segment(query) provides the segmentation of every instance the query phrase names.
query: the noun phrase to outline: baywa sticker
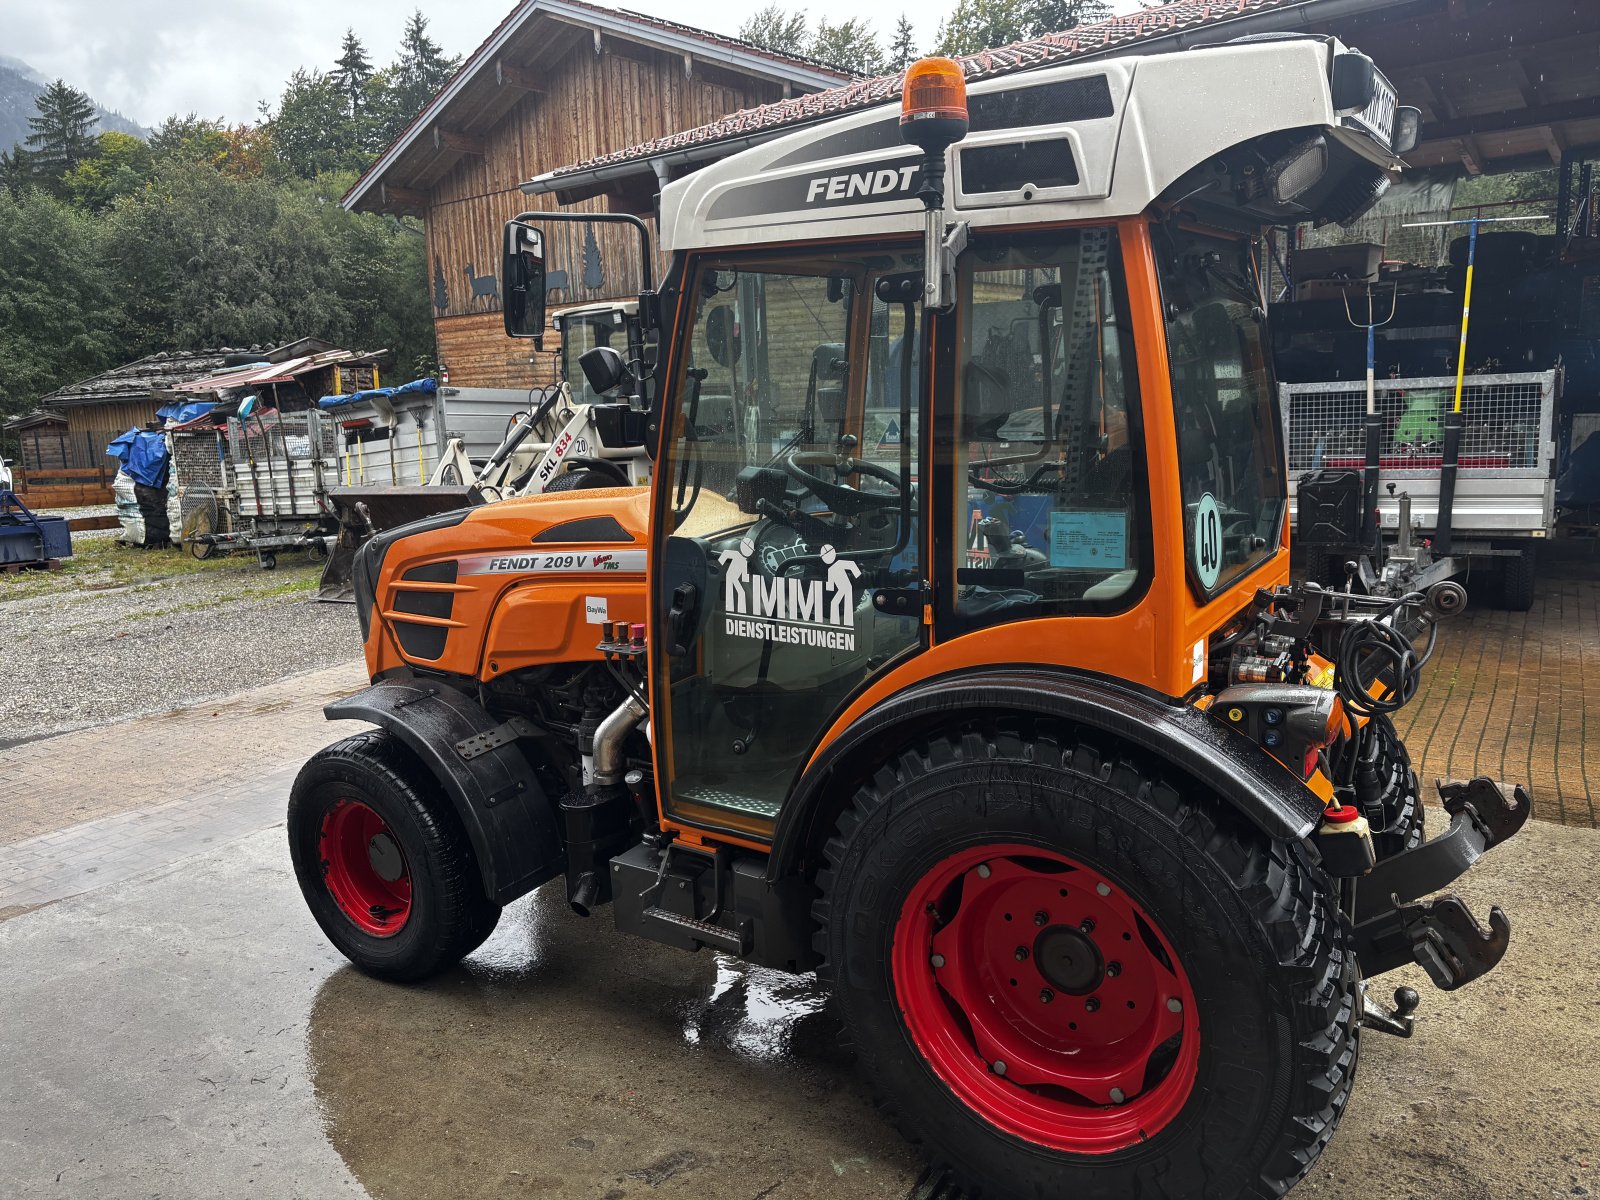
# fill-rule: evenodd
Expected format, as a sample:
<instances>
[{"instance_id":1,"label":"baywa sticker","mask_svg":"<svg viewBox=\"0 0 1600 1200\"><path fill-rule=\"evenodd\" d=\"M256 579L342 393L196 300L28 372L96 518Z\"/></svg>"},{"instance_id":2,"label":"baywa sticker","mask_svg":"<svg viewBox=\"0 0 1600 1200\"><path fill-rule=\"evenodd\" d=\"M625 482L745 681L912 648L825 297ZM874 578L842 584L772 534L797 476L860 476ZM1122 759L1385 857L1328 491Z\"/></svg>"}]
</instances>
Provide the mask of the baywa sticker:
<instances>
[{"instance_id":1,"label":"baywa sticker","mask_svg":"<svg viewBox=\"0 0 1600 1200\"><path fill-rule=\"evenodd\" d=\"M863 573L854 561L839 557L833 545L824 545L818 554L827 569L826 579L802 579L794 576L776 577L751 572L750 565L756 551L753 539L746 537L734 548L718 556L724 570L724 632L728 635L806 646L849 651L855 651L855 580Z\"/></svg>"},{"instance_id":2,"label":"baywa sticker","mask_svg":"<svg viewBox=\"0 0 1600 1200\"><path fill-rule=\"evenodd\" d=\"M1222 544L1219 507L1215 498L1208 492L1201 497L1196 509L1193 534L1193 562L1202 587L1209 592L1215 585L1219 577L1222 563Z\"/></svg>"},{"instance_id":3,"label":"baywa sticker","mask_svg":"<svg viewBox=\"0 0 1600 1200\"><path fill-rule=\"evenodd\" d=\"M643 572L646 566L647 551L640 550L622 551L559 551L487 555L463 558L459 570L460 575L562 573L604 574L614 572Z\"/></svg>"}]
</instances>

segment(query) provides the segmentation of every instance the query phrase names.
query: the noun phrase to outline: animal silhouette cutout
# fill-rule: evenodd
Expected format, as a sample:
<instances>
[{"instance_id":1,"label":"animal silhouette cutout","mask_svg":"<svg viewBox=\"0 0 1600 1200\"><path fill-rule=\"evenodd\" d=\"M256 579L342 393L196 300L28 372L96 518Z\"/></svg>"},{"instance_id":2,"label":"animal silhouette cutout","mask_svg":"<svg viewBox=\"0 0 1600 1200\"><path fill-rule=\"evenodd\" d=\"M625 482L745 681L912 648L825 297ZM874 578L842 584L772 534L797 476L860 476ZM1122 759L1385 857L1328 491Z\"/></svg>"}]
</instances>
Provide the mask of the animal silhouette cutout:
<instances>
[{"instance_id":1,"label":"animal silhouette cutout","mask_svg":"<svg viewBox=\"0 0 1600 1200\"><path fill-rule=\"evenodd\" d=\"M475 275L473 263L466 263L465 271L469 281L472 294L470 304L475 304L480 298L488 301L486 307L491 308L498 299L498 278L492 274L481 276Z\"/></svg>"},{"instance_id":2,"label":"animal silhouette cutout","mask_svg":"<svg viewBox=\"0 0 1600 1200\"><path fill-rule=\"evenodd\" d=\"M548 296L558 290L570 293L570 289L568 272L564 269L548 271L546 275L546 295Z\"/></svg>"},{"instance_id":3,"label":"animal silhouette cutout","mask_svg":"<svg viewBox=\"0 0 1600 1200\"><path fill-rule=\"evenodd\" d=\"M446 312L449 307L449 295L444 271L440 257L435 255L434 292L433 304L440 313Z\"/></svg>"}]
</instances>

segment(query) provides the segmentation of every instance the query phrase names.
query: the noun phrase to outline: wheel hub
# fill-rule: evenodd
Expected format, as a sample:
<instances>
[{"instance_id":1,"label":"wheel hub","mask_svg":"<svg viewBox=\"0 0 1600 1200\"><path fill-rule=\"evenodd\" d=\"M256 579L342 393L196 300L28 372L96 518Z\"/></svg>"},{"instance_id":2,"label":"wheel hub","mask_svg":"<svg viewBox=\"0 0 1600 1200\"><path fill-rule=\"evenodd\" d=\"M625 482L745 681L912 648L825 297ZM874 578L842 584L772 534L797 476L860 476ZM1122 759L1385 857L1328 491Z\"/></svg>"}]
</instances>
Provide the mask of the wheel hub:
<instances>
[{"instance_id":1,"label":"wheel hub","mask_svg":"<svg viewBox=\"0 0 1600 1200\"><path fill-rule=\"evenodd\" d=\"M1042 931L1035 940L1032 955L1039 972L1056 991L1076 996L1086 995L1098 988L1105 977L1105 962L1100 950L1086 933L1066 925L1054 925Z\"/></svg>"},{"instance_id":2,"label":"wheel hub","mask_svg":"<svg viewBox=\"0 0 1600 1200\"><path fill-rule=\"evenodd\" d=\"M385 832L373 837L368 844L368 859L373 870L380 879L386 882L393 882L399 879L405 871L405 863L399 848L392 836Z\"/></svg>"}]
</instances>

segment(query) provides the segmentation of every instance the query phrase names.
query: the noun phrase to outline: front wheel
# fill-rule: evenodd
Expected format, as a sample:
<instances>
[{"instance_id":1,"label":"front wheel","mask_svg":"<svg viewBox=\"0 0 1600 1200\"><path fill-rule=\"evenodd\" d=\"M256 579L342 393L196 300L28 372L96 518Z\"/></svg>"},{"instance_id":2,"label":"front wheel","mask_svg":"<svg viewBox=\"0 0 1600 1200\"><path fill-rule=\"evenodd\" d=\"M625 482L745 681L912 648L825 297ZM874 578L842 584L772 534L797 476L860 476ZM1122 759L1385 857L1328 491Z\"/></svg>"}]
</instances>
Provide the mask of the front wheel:
<instances>
[{"instance_id":1,"label":"front wheel","mask_svg":"<svg viewBox=\"0 0 1600 1200\"><path fill-rule=\"evenodd\" d=\"M1302 845L1274 843L1184 781L1120 751L1019 727L937 739L885 767L843 814L818 883L824 970L862 1064L907 1132L962 1186L987 1196L1222 1198L1279 1196L1306 1172L1329 1138L1348 1099L1357 1054L1354 958L1331 884Z\"/></svg>"},{"instance_id":2,"label":"front wheel","mask_svg":"<svg viewBox=\"0 0 1600 1200\"><path fill-rule=\"evenodd\" d=\"M421 980L451 965L480 945L495 928L501 909L487 899L464 830L447 800L424 774L422 766L385 732L368 730L322 749L302 768L292 788L287 823L290 850L298 882L311 913L335 947L367 974L399 981Z\"/></svg>"}]
</instances>

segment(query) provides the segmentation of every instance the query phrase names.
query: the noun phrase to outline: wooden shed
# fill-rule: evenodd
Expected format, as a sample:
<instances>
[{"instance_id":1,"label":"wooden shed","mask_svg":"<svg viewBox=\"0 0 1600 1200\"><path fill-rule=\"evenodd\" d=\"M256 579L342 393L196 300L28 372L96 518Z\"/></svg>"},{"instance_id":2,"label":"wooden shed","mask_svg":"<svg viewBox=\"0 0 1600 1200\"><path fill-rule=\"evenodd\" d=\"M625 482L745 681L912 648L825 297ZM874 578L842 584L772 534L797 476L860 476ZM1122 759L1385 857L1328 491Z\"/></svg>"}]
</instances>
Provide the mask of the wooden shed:
<instances>
[{"instance_id":1,"label":"wooden shed","mask_svg":"<svg viewBox=\"0 0 1600 1200\"><path fill-rule=\"evenodd\" d=\"M426 222L429 272L426 285L435 314L440 359L456 386L524 388L553 381L553 355L530 362L530 345L505 338L500 317L499 265L501 228L506 220L527 209L559 207L550 198L528 198L519 188L524 181L560 165L589 159L773 101L834 86L852 77L812 60L778 54L746 42L638 14L571 0L526 0L510 14L342 200L348 210L421 216ZM574 224L550 230L551 306L625 297L637 287L637 247L613 227ZM608 211L606 196L587 202L593 211Z\"/></svg>"}]
</instances>

